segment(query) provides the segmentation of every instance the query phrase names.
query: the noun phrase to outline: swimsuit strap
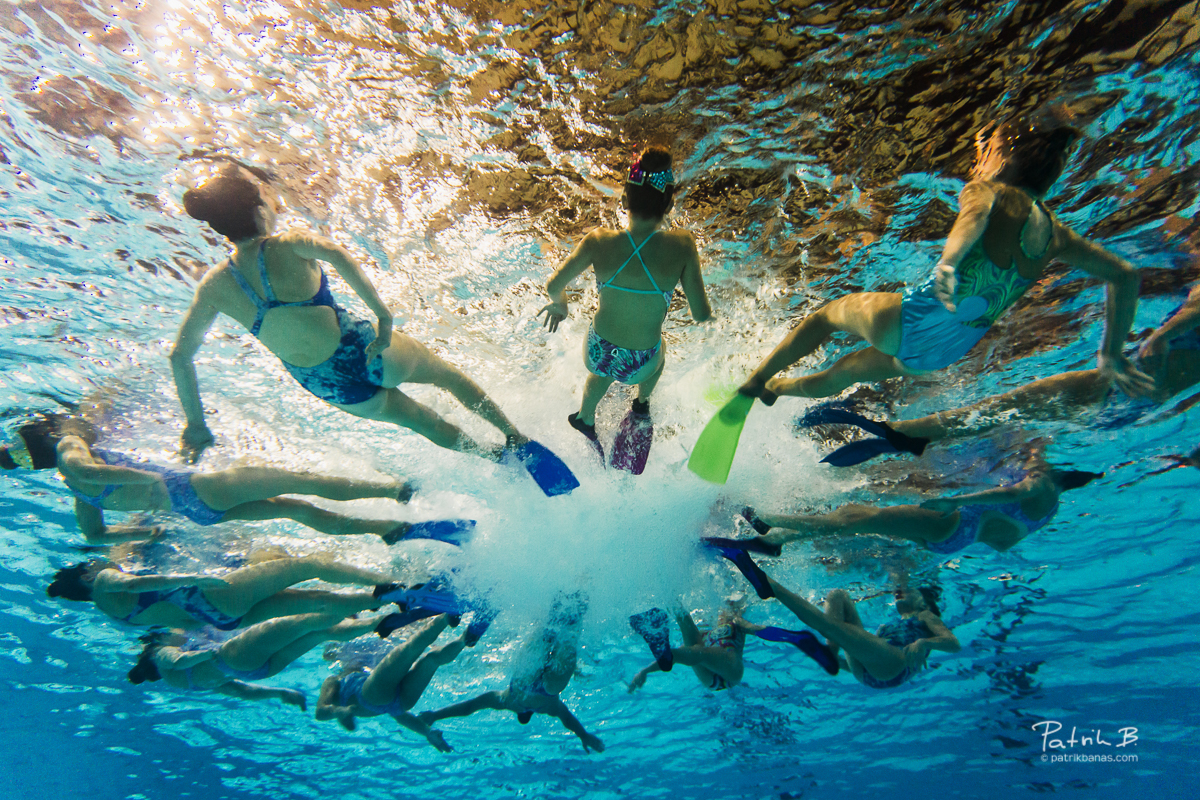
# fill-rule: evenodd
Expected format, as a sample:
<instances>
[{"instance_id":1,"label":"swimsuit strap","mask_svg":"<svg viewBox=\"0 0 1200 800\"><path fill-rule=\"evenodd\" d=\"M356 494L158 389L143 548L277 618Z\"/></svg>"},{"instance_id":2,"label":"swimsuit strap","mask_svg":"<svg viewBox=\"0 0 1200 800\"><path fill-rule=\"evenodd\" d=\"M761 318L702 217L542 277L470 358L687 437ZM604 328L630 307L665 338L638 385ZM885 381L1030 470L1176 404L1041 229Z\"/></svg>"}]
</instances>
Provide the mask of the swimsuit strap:
<instances>
[{"instance_id":1,"label":"swimsuit strap","mask_svg":"<svg viewBox=\"0 0 1200 800\"><path fill-rule=\"evenodd\" d=\"M601 288L611 288L621 291L637 294L658 294L662 296L669 307L671 294L664 291L657 284L640 254L642 248L659 231L655 230L638 245L634 240L630 231L626 231L627 236L634 249L632 253L611 277L601 285ZM615 285L613 282L635 257L638 259L645 274L653 287L653 290L644 290Z\"/></svg>"},{"instance_id":2,"label":"swimsuit strap","mask_svg":"<svg viewBox=\"0 0 1200 800\"><path fill-rule=\"evenodd\" d=\"M260 296L249 284L233 263L232 258L229 259L230 267L236 281L256 306L256 318L249 331L257 337L267 311L281 307L295 307L324 306L333 308L338 315L340 324L341 310L336 304L329 288L327 276L323 269L319 269L321 276L320 286L315 294L306 300L290 302L279 301L273 290L267 274L265 258L265 239L259 243L256 262L265 296Z\"/></svg>"}]
</instances>

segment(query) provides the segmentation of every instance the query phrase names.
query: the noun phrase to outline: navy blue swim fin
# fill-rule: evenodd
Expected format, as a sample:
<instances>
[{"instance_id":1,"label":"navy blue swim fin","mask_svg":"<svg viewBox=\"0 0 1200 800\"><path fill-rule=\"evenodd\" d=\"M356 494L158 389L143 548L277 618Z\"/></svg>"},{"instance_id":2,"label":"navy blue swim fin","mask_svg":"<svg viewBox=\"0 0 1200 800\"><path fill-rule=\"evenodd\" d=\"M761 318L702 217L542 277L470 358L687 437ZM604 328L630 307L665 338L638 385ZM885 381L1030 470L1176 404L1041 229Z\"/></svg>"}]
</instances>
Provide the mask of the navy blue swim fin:
<instances>
[{"instance_id":1,"label":"navy blue swim fin","mask_svg":"<svg viewBox=\"0 0 1200 800\"><path fill-rule=\"evenodd\" d=\"M550 450L536 441L530 440L524 444L508 451L522 464L546 496L556 496L569 493L579 486L579 482L564 462Z\"/></svg>"},{"instance_id":2,"label":"navy blue swim fin","mask_svg":"<svg viewBox=\"0 0 1200 800\"><path fill-rule=\"evenodd\" d=\"M810 631L792 631L772 626L768 626L752 634L767 641L788 643L795 646L816 662L830 675L836 675L839 670L838 660L829 647L823 644Z\"/></svg>"},{"instance_id":3,"label":"navy blue swim fin","mask_svg":"<svg viewBox=\"0 0 1200 800\"><path fill-rule=\"evenodd\" d=\"M634 631L645 640L661 671L670 672L674 663L673 655L669 642L669 620L666 612L659 608L652 608L644 612L633 615L629 618L630 624Z\"/></svg>"},{"instance_id":4,"label":"navy blue swim fin","mask_svg":"<svg viewBox=\"0 0 1200 800\"><path fill-rule=\"evenodd\" d=\"M469 539L476 526L476 521L467 519L449 519L445 520L433 520L415 523L402 523L381 538L390 545L402 540L426 539L439 541L458 546Z\"/></svg>"},{"instance_id":5,"label":"navy blue swim fin","mask_svg":"<svg viewBox=\"0 0 1200 800\"><path fill-rule=\"evenodd\" d=\"M774 591L770 586L768 577L754 561L746 550L739 547L732 547L706 541L706 545L717 551L724 558L732 562L751 584L761 599L769 599L775 596Z\"/></svg>"},{"instance_id":6,"label":"navy blue swim fin","mask_svg":"<svg viewBox=\"0 0 1200 800\"><path fill-rule=\"evenodd\" d=\"M859 441L842 446L822 459L821 463L829 463L834 466L850 466L861 463L880 454L906 452L918 456L922 455L929 442L927 438L906 436L885 423L873 420L840 406L829 404L820 404L810 409L796 422L796 426L803 428L829 424L844 424L856 427L879 438Z\"/></svg>"}]
</instances>

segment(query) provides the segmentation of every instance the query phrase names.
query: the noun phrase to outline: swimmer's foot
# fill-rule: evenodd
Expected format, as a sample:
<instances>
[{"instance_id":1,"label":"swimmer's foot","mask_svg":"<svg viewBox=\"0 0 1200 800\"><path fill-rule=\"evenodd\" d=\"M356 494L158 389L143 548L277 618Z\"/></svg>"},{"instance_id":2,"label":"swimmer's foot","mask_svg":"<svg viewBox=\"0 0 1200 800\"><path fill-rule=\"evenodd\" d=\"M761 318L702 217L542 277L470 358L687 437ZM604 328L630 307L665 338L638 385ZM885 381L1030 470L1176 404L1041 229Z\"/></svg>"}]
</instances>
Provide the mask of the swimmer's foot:
<instances>
[{"instance_id":1,"label":"swimmer's foot","mask_svg":"<svg viewBox=\"0 0 1200 800\"><path fill-rule=\"evenodd\" d=\"M646 641L661 671L670 672L674 663L673 655L669 643L669 620L665 611L659 608L653 608L647 611L632 615L629 619L631 627Z\"/></svg>"},{"instance_id":2,"label":"swimmer's foot","mask_svg":"<svg viewBox=\"0 0 1200 800\"><path fill-rule=\"evenodd\" d=\"M746 506L741 509L739 513L740 517L750 524L757 534L764 537L770 530L771 526L758 517L755 511L752 507Z\"/></svg>"},{"instance_id":3,"label":"swimmer's foot","mask_svg":"<svg viewBox=\"0 0 1200 800\"><path fill-rule=\"evenodd\" d=\"M598 439L594 424L589 425L578 419L578 413L574 413L568 416L567 420L570 426L582 434L587 439L598 456L602 465L605 465L605 454L602 446Z\"/></svg>"},{"instance_id":4,"label":"swimmer's foot","mask_svg":"<svg viewBox=\"0 0 1200 800\"><path fill-rule=\"evenodd\" d=\"M399 503L406 504L411 500L416 490L417 486L415 482L407 481L399 481L397 492L395 498Z\"/></svg>"},{"instance_id":5,"label":"swimmer's foot","mask_svg":"<svg viewBox=\"0 0 1200 800\"><path fill-rule=\"evenodd\" d=\"M634 399L630 410L623 419L613 445L611 466L638 475L642 474L647 462L653 439L654 428L650 417L648 401Z\"/></svg>"},{"instance_id":6,"label":"swimmer's foot","mask_svg":"<svg viewBox=\"0 0 1200 800\"><path fill-rule=\"evenodd\" d=\"M709 545L723 557L733 563L751 584L760 598L769 599L775 596L770 586L768 577L751 558L748 552L744 549L719 545Z\"/></svg>"},{"instance_id":7,"label":"swimmer's foot","mask_svg":"<svg viewBox=\"0 0 1200 800\"><path fill-rule=\"evenodd\" d=\"M766 388L766 382L758 379L752 379L747 381L737 390L739 394L758 399L765 405L772 407L778 398L776 393Z\"/></svg>"},{"instance_id":8,"label":"swimmer's foot","mask_svg":"<svg viewBox=\"0 0 1200 800\"><path fill-rule=\"evenodd\" d=\"M704 544L711 547L739 549L745 551L755 552L772 557L779 557L782 553L782 545L774 544L763 541L761 537L753 537L745 539L735 539L719 537L703 537Z\"/></svg>"},{"instance_id":9,"label":"swimmer's foot","mask_svg":"<svg viewBox=\"0 0 1200 800\"><path fill-rule=\"evenodd\" d=\"M476 610L471 621L468 625L463 638L465 646L474 647L487 630L499 612L491 607L485 607Z\"/></svg>"},{"instance_id":10,"label":"swimmer's foot","mask_svg":"<svg viewBox=\"0 0 1200 800\"><path fill-rule=\"evenodd\" d=\"M772 626L768 626L754 633L758 637L768 641L789 643L800 649L803 653L815 661L830 675L836 675L840 669L837 657L829 647L821 643L810 631L792 631Z\"/></svg>"}]
</instances>

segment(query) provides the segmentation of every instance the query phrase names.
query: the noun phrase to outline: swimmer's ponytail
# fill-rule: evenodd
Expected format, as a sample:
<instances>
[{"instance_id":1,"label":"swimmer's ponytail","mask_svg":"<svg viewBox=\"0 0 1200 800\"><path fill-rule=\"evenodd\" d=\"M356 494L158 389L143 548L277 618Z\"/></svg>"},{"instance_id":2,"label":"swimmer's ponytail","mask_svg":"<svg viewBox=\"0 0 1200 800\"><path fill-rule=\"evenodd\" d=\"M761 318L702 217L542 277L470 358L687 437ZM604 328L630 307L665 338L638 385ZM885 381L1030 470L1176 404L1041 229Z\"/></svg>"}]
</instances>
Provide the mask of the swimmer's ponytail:
<instances>
[{"instance_id":1,"label":"swimmer's ponytail","mask_svg":"<svg viewBox=\"0 0 1200 800\"><path fill-rule=\"evenodd\" d=\"M1099 473L1076 470L1055 470L1053 474L1053 480L1065 491L1080 488L1099 478L1104 477L1105 473Z\"/></svg>"},{"instance_id":2,"label":"swimmer's ponytail","mask_svg":"<svg viewBox=\"0 0 1200 800\"><path fill-rule=\"evenodd\" d=\"M134 684L140 684L144 682L161 680L162 676L153 657L162 646L162 635L155 632L142 637L144 647L135 664L127 674L127 679Z\"/></svg>"}]
</instances>

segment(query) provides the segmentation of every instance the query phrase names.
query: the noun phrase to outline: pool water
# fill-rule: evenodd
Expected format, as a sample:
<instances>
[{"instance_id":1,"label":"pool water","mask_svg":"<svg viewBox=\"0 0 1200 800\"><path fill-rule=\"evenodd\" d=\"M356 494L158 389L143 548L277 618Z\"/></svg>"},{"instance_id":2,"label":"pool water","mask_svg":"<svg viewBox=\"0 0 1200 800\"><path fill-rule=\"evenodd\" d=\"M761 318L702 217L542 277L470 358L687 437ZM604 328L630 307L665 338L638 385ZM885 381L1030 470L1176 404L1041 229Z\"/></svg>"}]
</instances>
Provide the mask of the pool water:
<instances>
[{"instance_id":1,"label":"pool water","mask_svg":"<svg viewBox=\"0 0 1200 800\"><path fill-rule=\"evenodd\" d=\"M516 422L568 461L583 485L570 495L549 499L515 469L440 450L411 433L349 417L302 392L277 361L230 319L219 319L195 362L218 444L202 459L206 469L256 462L355 476L402 475L422 484L411 505L357 500L355 512L401 519L477 518L477 537L458 552L438 543L386 546L373 537L330 538L285 521L198 527L175 520L151 559L158 570L217 571L264 546L299 554L328 550L409 579L452 569L457 590L485 597L502 612L482 643L440 671L417 709L436 708L507 684L519 643L544 618L556 592L584 587L589 597L578 670L562 699L608 749L590 755L553 719L522 726L500 711L439 724L456 752L444 756L389 721L363 720L354 734L311 717L317 689L330 672L319 647L268 683L305 691L311 710L126 682L141 632L43 591L54 570L85 558L69 495L54 473L9 472L0 477L0 684L8 719L0 745L13 796L33 798L759 798L876 797L888 791L984 799L1054 791L1089 797L1189 797L1200 706L1195 695L1197 470L1165 468L1200 445L1196 410L1105 431L1087 414L1063 423L1018 424L911 459L836 472L817 462L833 445L792 424L811 402L792 398L752 412L727 486L702 484L684 466L703 424L795 320L844 291L895 290L922 280L936 260L970 165L972 134L997 112L1068 106L1087 135L1048 201L1060 218L1143 268L1136 333L1158 326L1197 278L1197 21L1194 3L929 3L864 6L832 2L399 2L5 2L0 13L0 198L0 391L9 428L24 413L100 396L113 404L105 436L151 459L172 461L183 422L166 357L198 278L227 254L223 243L181 211L181 196L225 154L271 169L287 203L282 225L313 228L342 242L366 268L404 330L474 377ZM919 502L910 486L986 489L996 462L1041 436L1052 461L1107 475L1065 496L1055 521L1006 554L975 547L947 558L878 538L793 546L768 569L815 601L835 587L851 591L869 628L895 616L889 594L898 575L941 585L944 617L964 646L959 654L933 654L928 672L890 693L826 676L789 647L751 640L743 685L711 694L680 669L629 695L625 684L649 659L627 616L678 599L707 622L745 581L694 546L700 533L725 533L739 505L796 513L860 501ZM667 370L653 399L657 435L647 472L638 478L601 469L564 418L578 406L584 371L579 356L596 290L578 280L572 317L551 335L538 326L545 278L590 227L625 224L618 197L631 156L654 141L673 146L681 192L670 223L696 232L716 319L694 326L678 292L666 325ZM1090 368L1103 331L1103 286L1064 270L1039 283L966 359L941 374L856 391L871 413L908 418L947 409L1065 370ZM497 434L439 391L418 387L411 394L478 437L496 442ZM630 397L617 389L599 406L598 427L610 440ZM778 604L750 601L750 620L799 627ZM1110 763L1042 761L1053 753L1138 756ZM1049 748L1072 729L1125 747L1085 743ZM855 344L840 338L801 365L811 369Z\"/></svg>"}]
</instances>

